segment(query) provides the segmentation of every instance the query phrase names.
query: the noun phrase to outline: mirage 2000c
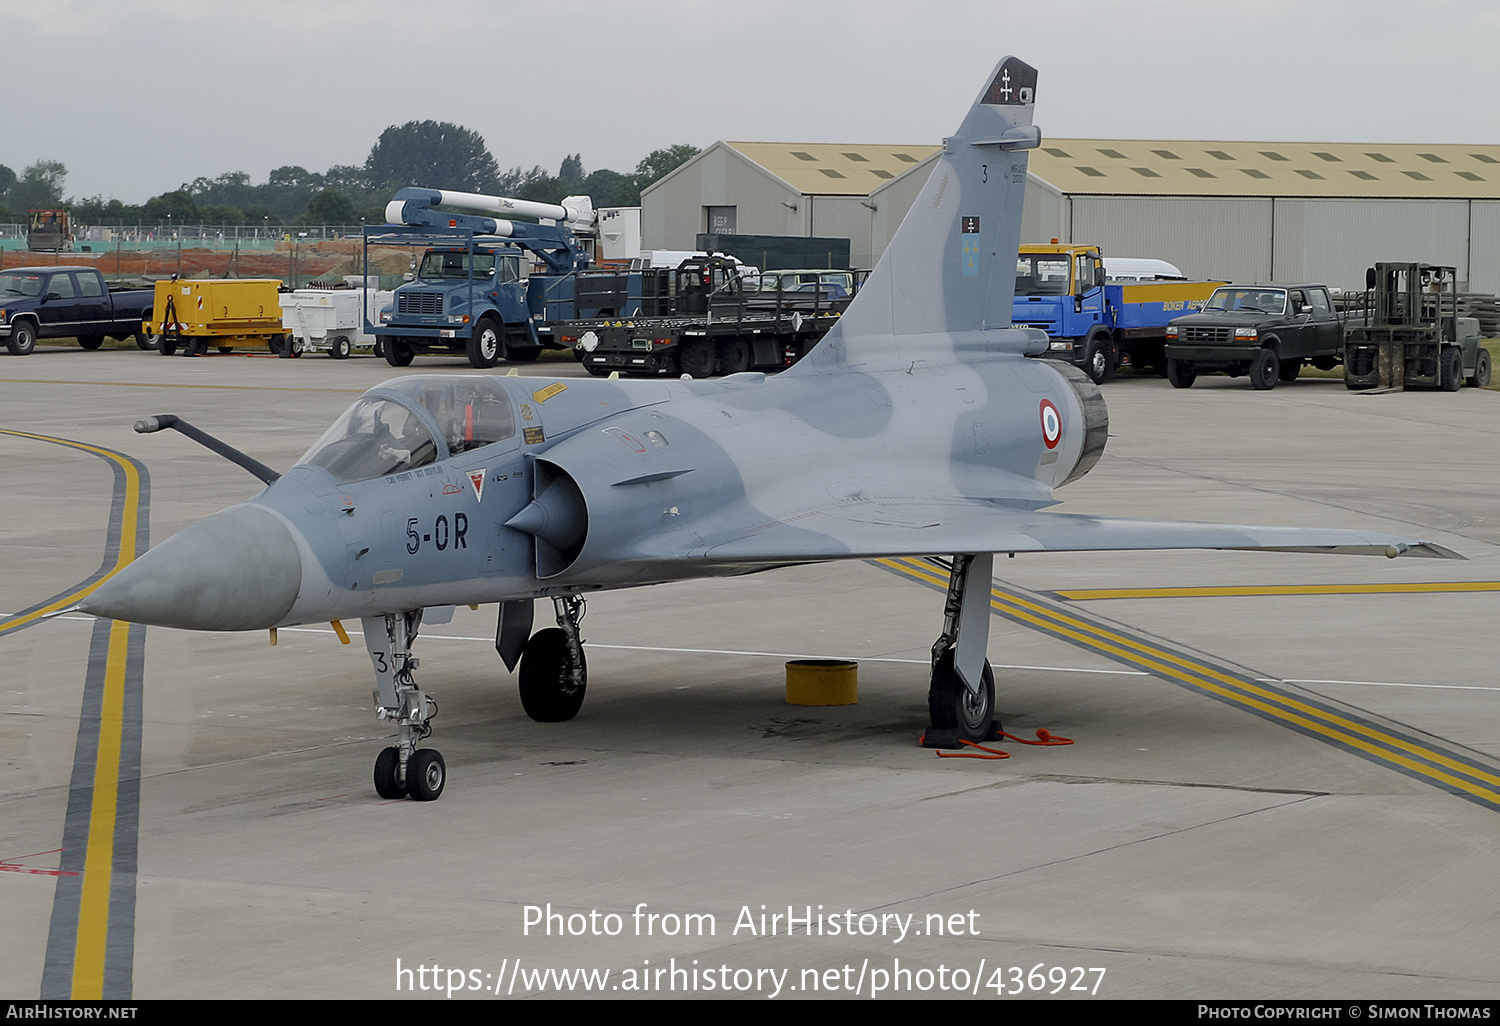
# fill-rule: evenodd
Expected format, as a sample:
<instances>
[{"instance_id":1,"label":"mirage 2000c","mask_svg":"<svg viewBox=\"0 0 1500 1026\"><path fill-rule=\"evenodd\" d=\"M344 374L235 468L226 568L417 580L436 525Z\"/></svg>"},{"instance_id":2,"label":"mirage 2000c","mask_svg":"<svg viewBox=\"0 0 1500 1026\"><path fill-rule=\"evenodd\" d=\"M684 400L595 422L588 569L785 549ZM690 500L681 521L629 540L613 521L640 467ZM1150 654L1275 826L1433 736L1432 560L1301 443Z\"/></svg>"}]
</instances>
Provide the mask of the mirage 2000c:
<instances>
[{"instance_id":1,"label":"mirage 2000c","mask_svg":"<svg viewBox=\"0 0 1500 1026\"><path fill-rule=\"evenodd\" d=\"M216 443L268 484L260 494L183 530L104 583L78 607L97 616L196 630L239 631L359 618L376 676L377 715L399 726L399 738L375 762L375 788L385 797L438 798L447 774L441 755L417 744L429 734L434 703L414 682L412 648L426 609L498 602L497 649L508 670L518 665L522 705L538 721L568 720L585 699L586 663L578 625L589 592L842 559L951 556L947 604L929 676L929 745L989 739L996 729L993 679L986 656L994 553L1208 547L1453 556L1430 542L1370 532L1123 520L1054 513L1054 489L1089 472L1104 451L1108 416L1098 388L1074 367L1044 360L1046 334L1010 324L1028 151L1041 141L1032 121L1037 72L1008 57L988 77L883 257L846 313L806 359L776 376L742 373L715 380L632 381L460 375L398 377L367 392L283 475ZM531 632L536 600L551 599L558 625Z\"/></svg>"}]
</instances>

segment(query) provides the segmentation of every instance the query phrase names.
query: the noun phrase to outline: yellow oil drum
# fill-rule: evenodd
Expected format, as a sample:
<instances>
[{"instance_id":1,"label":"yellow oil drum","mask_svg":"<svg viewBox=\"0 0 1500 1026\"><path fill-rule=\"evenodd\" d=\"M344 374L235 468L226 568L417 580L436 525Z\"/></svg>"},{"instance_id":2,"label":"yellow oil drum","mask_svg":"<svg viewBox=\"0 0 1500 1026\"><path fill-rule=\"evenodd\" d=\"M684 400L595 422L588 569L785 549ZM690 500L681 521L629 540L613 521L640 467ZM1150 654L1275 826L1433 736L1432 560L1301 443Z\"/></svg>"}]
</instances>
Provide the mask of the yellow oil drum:
<instances>
[{"instance_id":1,"label":"yellow oil drum","mask_svg":"<svg viewBox=\"0 0 1500 1026\"><path fill-rule=\"evenodd\" d=\"M786 702L793 705L818 706L852 705L857 703L857 663L849 660L794 660L786 663Z\"/></svg>"}]
</instances>

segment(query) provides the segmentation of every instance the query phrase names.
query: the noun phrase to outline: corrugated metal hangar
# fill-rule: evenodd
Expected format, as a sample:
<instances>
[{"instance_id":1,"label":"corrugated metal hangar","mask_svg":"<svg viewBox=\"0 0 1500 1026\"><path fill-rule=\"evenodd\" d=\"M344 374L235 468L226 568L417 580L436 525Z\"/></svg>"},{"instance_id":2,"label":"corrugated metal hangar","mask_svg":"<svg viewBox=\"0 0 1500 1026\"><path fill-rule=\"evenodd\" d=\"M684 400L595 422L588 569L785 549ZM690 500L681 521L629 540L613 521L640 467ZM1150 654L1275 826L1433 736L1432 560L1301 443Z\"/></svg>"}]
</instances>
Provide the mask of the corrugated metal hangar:
<instances>
[{"instance_id":1,"label":"corrugated metal hangar","mask_svg":"<svg viewBox=\"0 0 1500 1026\"><path fill-rule=\"evenodd\" d=\"M642 193L642 232L644 249L693 249L698 232L849 238L854 267L873 267L930 173L940 151L939 145L894 146L731 142L717 142Z\"/></svg>"},{"instance_id":2,"label":"corrugated metal hangar","mask_svg":"<svg viewBox=\"0 0 1500 1026\"><path fill-rule=\"evenodd\" d=\"M1415 260L1455 266L1468 291L1500 292L1500 145L1456 145L1168 141L1056 139L1031 152L1022 241L1096 242L1107 255L1162 258L1179 266L1190 277L1241 281L1318 280L1339 288L1362 289L1365 268L1378 260ZM647 190L642 196L645 248L691 248L696 233L708 231L848 237L855 266L872 267L930 172L939 147L718 142Z\"/></svg>"}]
</instances>

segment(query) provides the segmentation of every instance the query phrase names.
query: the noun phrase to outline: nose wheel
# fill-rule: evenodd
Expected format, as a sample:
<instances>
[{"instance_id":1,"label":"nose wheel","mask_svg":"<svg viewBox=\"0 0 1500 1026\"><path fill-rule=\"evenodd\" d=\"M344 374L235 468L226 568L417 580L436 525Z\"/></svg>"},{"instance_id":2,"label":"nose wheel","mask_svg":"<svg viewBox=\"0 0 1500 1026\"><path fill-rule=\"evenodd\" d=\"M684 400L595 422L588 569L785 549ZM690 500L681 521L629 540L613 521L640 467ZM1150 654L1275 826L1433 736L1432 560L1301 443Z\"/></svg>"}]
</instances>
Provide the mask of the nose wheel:
<instances>
[{"instance_id":1,"label":"nose wheel","mask_svg":"<svg viewBox=\"0 0 1500 1026\"><path fill-rule=\"evenodd\" d=\"M374 697L377 719L396 722L399 731L397 744L383 749L374 763L373 782L379 796L388 800L409 797L418 801L434 801L442 794L446 780L446 767L442 756L433 749L417 749L417 744L431 733L430 722L438 710L434 699L416 687L413 675L419 662L409 651L418 631L422 614L421 610L362 619L366 643L376 674Z\"/></svg>"}]
</instances>

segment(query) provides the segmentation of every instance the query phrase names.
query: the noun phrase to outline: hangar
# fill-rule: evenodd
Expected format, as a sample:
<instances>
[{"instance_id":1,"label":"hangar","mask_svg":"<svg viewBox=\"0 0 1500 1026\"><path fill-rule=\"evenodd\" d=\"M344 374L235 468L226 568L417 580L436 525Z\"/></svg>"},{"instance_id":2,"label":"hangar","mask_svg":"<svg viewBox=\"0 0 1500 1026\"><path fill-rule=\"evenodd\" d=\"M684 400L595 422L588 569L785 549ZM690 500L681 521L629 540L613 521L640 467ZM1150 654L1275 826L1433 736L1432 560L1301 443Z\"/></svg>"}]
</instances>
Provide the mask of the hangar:
<instances>
[{"instance_id":1,"label":"hangar","mask_svg":"<svg viewBox=\"0 0 1500 1026\"><path fill-rule=\"evenodd\" d=\"M1241 281L1322 280L1337 288L1362 289L1365 268L1377 260L1416 260L1455 266L1466 291L1500 292L1500 145L1458 145L1049 139L1031 153L1022 233L1025 240L1097 243L1110 255L1166 258L1190 276ZM848 237L855 266L872 267L930 172L939 146L717 142L642 194L645 248L692 248L697 233L710 231Z\"/></svg>"},{"instance_id":2,"label":"hangar","mask_svg":"<svg viewBox=\"0 0 1500 1026\"><path fill-rule=\"evenodd\" d=\"M935 145L877 145L740 142L718 141L641 193L643 249L694 249L697 233L709 233L834 237L850 239L850 258L854 267L873 267L927 179L942 147Z\"/></svg>"}]
</instances>

